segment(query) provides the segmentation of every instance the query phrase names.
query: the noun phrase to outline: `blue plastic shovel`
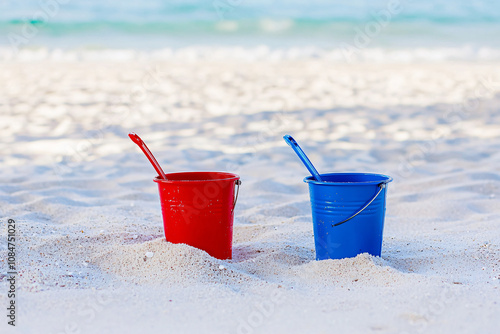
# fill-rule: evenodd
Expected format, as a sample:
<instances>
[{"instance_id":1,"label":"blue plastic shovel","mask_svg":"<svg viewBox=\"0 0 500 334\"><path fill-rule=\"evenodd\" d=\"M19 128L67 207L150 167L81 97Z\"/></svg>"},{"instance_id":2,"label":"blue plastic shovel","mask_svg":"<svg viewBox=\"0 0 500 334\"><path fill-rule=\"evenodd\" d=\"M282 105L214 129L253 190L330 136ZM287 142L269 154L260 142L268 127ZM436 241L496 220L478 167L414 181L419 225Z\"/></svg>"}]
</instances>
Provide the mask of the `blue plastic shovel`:
<instances>
[{"instance_id":1,"label":"blue plastic shovel","mask_svg":"<svg viewBox=\"0 0 500 334\"><path fill-rule=\"evenodd\" d=\"M294 138L289 135L285 135L283 138L287 143L295 152L309 171L311 174L316 180L316 181L323 182L323 181L320 176L316 169L298 144L294 139Z\"/></svg>"}]
</instances>

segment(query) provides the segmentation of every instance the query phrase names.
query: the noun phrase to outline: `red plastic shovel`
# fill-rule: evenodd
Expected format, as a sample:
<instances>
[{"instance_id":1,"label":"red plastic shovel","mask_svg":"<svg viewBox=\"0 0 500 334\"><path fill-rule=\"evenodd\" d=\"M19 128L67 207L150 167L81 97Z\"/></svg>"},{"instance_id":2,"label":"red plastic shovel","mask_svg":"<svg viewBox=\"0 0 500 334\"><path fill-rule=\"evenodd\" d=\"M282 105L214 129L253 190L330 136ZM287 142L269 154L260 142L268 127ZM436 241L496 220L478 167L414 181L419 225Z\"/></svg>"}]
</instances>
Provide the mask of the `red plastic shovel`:
<instances>
[{"instance_id":1,"label":"red plastic shovel","mask_svg":"<svg viewBox=\"0 0 500 334\"><path fill-rule=\"evenodd\" d=\"M147 157L155 169L161 179L167 179L165 174L164 172L155 158L147 146L137 134L133 132L132 132L128 135L132 141L138 145Z\"/></svg>"}]
</instances>

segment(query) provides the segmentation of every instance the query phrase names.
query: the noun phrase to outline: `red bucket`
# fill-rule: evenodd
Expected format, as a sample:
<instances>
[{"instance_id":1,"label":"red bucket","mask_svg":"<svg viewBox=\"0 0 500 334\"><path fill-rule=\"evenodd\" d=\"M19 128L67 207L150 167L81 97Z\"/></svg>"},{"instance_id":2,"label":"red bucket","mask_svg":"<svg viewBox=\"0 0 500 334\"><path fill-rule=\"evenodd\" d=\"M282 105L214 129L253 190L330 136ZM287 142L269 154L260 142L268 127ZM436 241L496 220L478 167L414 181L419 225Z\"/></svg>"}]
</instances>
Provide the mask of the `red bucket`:
<instances>
[{"instance_id":1,"label":"red bucket","mask_svg":"<svg viewBox=\"0 0 500 334\"><path fill-rule=\"evenodd\" d=\"M167 241L174 243L184 243L203 250L212 256L221 259L232 259L232 245L234 209L239 191L240 177L236 174L221 172L180 172L166 174L167 180L157 178L153 180L158 184L163 218L165 236Z\"/></svg>"}]
</instances>

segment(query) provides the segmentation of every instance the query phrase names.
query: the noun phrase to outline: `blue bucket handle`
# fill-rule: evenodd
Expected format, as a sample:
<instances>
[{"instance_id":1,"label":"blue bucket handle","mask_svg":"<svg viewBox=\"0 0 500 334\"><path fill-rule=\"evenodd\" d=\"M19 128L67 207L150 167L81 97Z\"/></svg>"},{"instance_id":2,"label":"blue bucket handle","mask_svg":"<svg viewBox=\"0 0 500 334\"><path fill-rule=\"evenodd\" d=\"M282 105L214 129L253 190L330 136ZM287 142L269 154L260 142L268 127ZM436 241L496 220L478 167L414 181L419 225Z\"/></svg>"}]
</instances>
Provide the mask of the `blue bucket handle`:
<instances>
[{"instance_id":1,"label":"blue bucket handle","mask_svg":"<svg viewBox=\"0 0 500 334\"><path fill-rule=\"evenodd\" d=\"M359 214L367 208L378 196L386 186L386 183L384 182L379 184L378 185L379 189L377 193L360 209L358 211L348 218L338 223L332 224L332 227L338 226L350 220Z\"/></svg>"}]
</instances>

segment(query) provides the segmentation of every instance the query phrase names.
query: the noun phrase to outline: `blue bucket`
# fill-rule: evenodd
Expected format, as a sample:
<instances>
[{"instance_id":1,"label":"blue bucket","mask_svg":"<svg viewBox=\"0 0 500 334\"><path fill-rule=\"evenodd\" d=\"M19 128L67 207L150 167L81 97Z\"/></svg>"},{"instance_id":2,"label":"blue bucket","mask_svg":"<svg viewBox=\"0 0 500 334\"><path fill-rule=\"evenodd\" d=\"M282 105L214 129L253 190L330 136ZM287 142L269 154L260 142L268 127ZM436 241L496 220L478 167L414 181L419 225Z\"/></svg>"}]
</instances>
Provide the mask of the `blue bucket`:
<instances>
[{"instance_id":1,"label":"blue bucket","mask_svg":"<svg viewBox=\"0 0 500 334\"><path fill-rule=\"evenodd\" d=\"M305 178L304 182L308 183L313 217L316 256L316 260L331 259L340 259L354 256L365 252L375 256L381 256L384 220L385 216L387 184L392 181L391 177L382 174L360 173L330 173L321 175L322 182L318 182L311 176Z\"/></svg>"}]
</instances>

